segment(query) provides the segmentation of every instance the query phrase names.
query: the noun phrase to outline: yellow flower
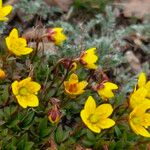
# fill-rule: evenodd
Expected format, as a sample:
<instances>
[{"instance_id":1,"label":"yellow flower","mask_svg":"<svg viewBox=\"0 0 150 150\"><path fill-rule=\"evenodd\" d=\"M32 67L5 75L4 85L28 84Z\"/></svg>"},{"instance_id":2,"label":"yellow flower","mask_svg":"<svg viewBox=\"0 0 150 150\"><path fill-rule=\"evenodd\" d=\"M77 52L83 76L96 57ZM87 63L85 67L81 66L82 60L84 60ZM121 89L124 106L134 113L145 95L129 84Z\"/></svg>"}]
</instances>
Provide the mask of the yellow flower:
<instances>
[{"instance_id":1,"label":"yellow flower","mask_svg":"<svg viewBox=\"0 0 150 150\"><path fill-rule=\"evenodd\" d=\"M0 79L4 79L6 76L5 72L1 69L0 70Z\"/></svg>"},{"instance_id":2,"label":"yellow flower","mask_svg":"<svg viewBox=\"0 0 150 150\"><path fill-rule=\"evenodd\" d=\"M83 121L88 128L94 132L99 133L100 133L102 129L106 129L111 127L115 125L115 121L109 118L108 117L112 114L113 110L112 106L109 104L105 104L99 105L97 108L96 105L95 101L92 96L89 96L86 102L85 103L84 109L81 111L80 115Z\"/></svg>"},{"instance_id":3,"label":"yellow flower","mask_svg":"<svg viewBox=\"0 0 150 150\"><path fill-rule=\"evenodd\" d=\"M35 107L39 105L39 101L37 96L36 96L38 91L39 91L41 87L40 84L36 83L38 82L33 82L31 79L31 77L28 77L19 82L18 81L14 81L12 84L12 89L13 93L16 97L19 104L21 106L24 108L27 108L27 106L31 107Z\"/></svg>"},{"instance_id":4,"label":"yellow flower","mask_svg":"<svg viewBox=\"0 0 150 150\"><path fill-rule=\"evenodd\" d=\"M82 53L81 52L80 59L80 63L82 64L87 68L92 69L96 69L98 67L95 63L97 62L98 58L98 57L95 53L96 48L91 48L87 50Z\"/></svg>"},{"instance_id":5,"label":"yellow flower","mask_svg":"<svg viewBox=\"0 0 150 150\"><path fill-rule=\"evenodd\" d=\"M137 135L140 135L146 137L150 137L150 133L144 128L148 128L149 125L150 127L150 113L146 112L146 111L150 109L150 101L147 101L143 103L134 108L132 112L130 113L129 118L129 122L132 129Z\"/></svg>"},{"instance_id":6,"label":"yellow flower","mask_svg":"<svg viewBox=\"0 0 150 150\"><path fill-rule=\"evenodd\" d=\"M48 39L53 42L56 44L54 45L60 46L64 40L65 41L67 38L66 36L63 32L63 28L51 28L53 29L49 29L48 32Z\"/></svg>"},{"instance_id":7,"label":"yellow flower","mask_svg":"<svg viewBox=\"0 0 150 150\"><path fill-rule=\"evenodd\" d=\"M106 82L102 84L100 88L99 87L97 91L98 93L102 98L103 99L107 100L107 99L115 97L114 96L114 94L112 90L114 90L118 89L118 86L115 84L110 82Z\"/></svg>"},{"instance_id":8,"label":"yellow flower","mask_svg":"<svg viewBox=\"0 0 150 150\"><path fill-rule=\"evenodd\" d=\"M5 21L9 19L6 17L12 10L12 6L11 5L3 6L2 5L2 0L0 0L0 21Z\"/></svg>"},{"instance_id":9,"label":"yellow flower","mask_svg":"<svg viewBox=\"0 0 150 150\"><path fill-rule=\"evenodd\" d=\"M14 28L10 33L8 37L6 37L6 44L8 48L9 51L17 56L26 55L32 52L34 50L31 48L27 47L27 43L26 39L18 37L18 30Z\"/></svg>"},{"instance_id":10,"label":"yellow flower","mask_svg":"<svg viewBox=\"0 0 150 150\"><path fill-rule=\"evenodd\" d=\"M146 96L148 92L144 87L142 87L138 89L133 92L130 97L130 107L133 108L134 108L140 104L141 104L149 99L146 99Z\"/></svg>"},{"instance_id":11,"label":"yellow flower","mask_svg":"<svg viewBox=\"0 0 150 150\"><path fill-rule=\"evenodd\" d=\"M78 80L78 76L77 75L73 73L73 75L72 73L69 79L69 81L64 81L65 92L71 96L72 97L76 97L74 96L82 94L85 90L84 89L87 85L88 84L87 81L83 81L79 82Z\"/></svg>"},{"instance_id":12,"label":"yellow flower","mask_svg":"<svg viewBox=\"0 0 150 150\"><path fill-rule=\"evenodd\" d=\"M146 76L144 72L140 73L138 80L138 86L139 88L143 87L148 91L146 97L150 98L150 81L146 82L147 81Z\"/></svg>"}]
</instances>

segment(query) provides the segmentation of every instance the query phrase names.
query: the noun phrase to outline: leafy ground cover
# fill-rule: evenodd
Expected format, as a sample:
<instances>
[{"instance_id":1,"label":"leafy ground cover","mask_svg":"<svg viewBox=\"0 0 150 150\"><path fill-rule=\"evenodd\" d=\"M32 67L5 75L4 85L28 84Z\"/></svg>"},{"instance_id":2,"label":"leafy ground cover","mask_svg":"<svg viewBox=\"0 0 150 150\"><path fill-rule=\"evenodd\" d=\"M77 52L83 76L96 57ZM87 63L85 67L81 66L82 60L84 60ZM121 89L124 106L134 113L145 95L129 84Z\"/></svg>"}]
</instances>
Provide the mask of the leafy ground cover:
<instances>
[{"instance_id":1,"label":"leafy ground cover","mask_svg":"<svg viewBox=\"0 0 150 150\"><path fill-rule=\"evenodd\" d=\"M143 4L138 0L134 0L127 2L116 0L109 1L97 0L65 0L43 0L23 0L19 1L15 0L0 1L0 87L0 146L2 150L28 150L32 149L49 150L89 150L98 150L102 149L106 150L141 149L149 149L149 136L150 116L149 112L150 106L150 83L149 79L150 69L150 42L149 4L147 0Z\"/></svg>"}]
</instances>

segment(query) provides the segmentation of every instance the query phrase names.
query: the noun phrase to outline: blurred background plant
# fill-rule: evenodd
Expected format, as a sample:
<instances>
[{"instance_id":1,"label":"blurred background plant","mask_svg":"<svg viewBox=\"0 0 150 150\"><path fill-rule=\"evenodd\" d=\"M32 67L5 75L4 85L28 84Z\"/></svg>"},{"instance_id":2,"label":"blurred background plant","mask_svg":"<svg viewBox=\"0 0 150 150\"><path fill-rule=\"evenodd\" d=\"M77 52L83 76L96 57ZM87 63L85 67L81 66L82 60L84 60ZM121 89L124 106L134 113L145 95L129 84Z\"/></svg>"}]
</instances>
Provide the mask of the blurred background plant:
<instances>
[{"instance_id":1,"label":"blurred background plant","mask_svg":"<svg viewBox=\"0 0 150 150\"><path fill-rule=\"evenodd\" d=\"M0 147L4 150L12 150L49 149L53 150L57 149L62 150L68 149L79 150L87 148L96 150L101 149L119 150L126 149L144 149L149 148L149 139L138 136L132 131L128 125L123 122L124 120L118 121L114 127L104 131L99 134L94 133L84 126L80 118L80 112L89 94L98 99L97 103L101 104L102 102L97 95L89 90L85 93L74 100L69 98L64 93L64 89L61 83L63 78L66 73L67 69L64 69L64 64L59 64L56 69L54 67L59 59L64 58L72 59L78 57L82 51L92 47L96 47L99 59L98 64L101 69L107 74L110 80L119 85L119 90L115 97L110 102L113 106L115 110L113 116L117 120L118 116L126 117L129 112L126 107L128 101L129 93L133 91L133 88L136 83L136 79L139 72L144 71L149 75L150 73L150 26L148 14L146 17L134 15L128 16L126 12L127 4L120 1L89 0L61 1L57 0L53 1L47 0L31 0L11 1L5 1L13 5L14 9L8 22L0 22L0 29L1 39L7 36L12 28L18 28L23 37L27 39L29 45L36 49L35 53L29 56L16 57L12 56L7 56L5 41L3 40L0 41L0 68L4 69L7 76L4 80L0 80ZM23 109L17 104L14 96L12 96L11 88L11 84L14 80L18 80L27 77L28 75L32 76L34 80L42 85L42 89L39 95L40 102L40 106L36 108ZM53 44L44 39L39 41L40 36L49 28L62 27L68 38L66 42L61 47L57 47ZM54 101L60 106L61 118L58 123L52 124L48 119L48 112L55 106L52 102L52 98L56 98ZM81 81L90 73L78 66L77 73ZM100 78L98 77L95 72L95 78ZM134 12L134 9L129 11Z\"/></svg>"}]
</instances>

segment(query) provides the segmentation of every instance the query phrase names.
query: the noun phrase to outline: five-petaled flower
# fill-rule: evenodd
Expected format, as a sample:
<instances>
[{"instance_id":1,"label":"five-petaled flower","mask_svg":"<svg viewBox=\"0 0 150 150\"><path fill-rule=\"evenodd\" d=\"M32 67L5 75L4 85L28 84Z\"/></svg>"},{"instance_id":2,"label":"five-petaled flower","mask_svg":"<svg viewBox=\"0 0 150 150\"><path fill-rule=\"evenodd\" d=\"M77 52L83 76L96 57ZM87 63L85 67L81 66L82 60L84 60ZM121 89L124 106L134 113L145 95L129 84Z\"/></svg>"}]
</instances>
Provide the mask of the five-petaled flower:
<instances>
[{"instance_id":1,"label":"five-petaled flower","mask_svg":"<svg viewBox=\"0 0 150 150\"><path fill-rule=\"evenodd\" d=\"M83 121L88 128L94 132L99 133L100 133L102 129L106 129L111 127L115 125L115 121L109 118L108 117L112 114L113 110L112 106L109 104L105 104L99 105L97 108L96 105L95 101L92 96L89 96L86 102L83 110L81 111L80 115Z\"/></svg>"},{"instance_id":2,"label":"five-petaled flower","mask_svg":"<svg viewBox=\"0 0 150 150\"><path fill-rule=\"evenodd\" d=\"M37 92L39 91L41 87L39 83L38 85L38 83L31 80L31 77L28 77L19 82L18 81L14 81L12 84L12 89L13 93L17 99L18 102L20 106L24 107L22 108L27 108L27 106L31 107L35 107L39 105L39 101L37 96Z\"/></svg>"},{"instance_id":3,"label":"five-petaled flower","mask_svg":"<svg viewBox=\"0 0 150 150\"><path fill-rule=\"evenodd\" d=\"M0 0L0 21L5 21L9 19L6 17L12 10L12 6L11 5L3 6L2 5L2 0Z\"/></svg>"},{"instance_id":4,"label":"five-petaled flower","mask_svg":"<svg viewBox=\"0 0 150 150\"><path fill-rule=\"evenodd\" d=\"M1 69L0 70L0 79L4 79L6 76L5 72Z\"/></svg>"},{"instance_id":5,"label":"five-petaled flower","mask_svg":"<svg viewBox=\"0 0 150 150\"><path fill-rule=\"evenodd\" d=\"M22 38L21 39L18 35L18 30L14 28L10 33L8 37L6 37L6 44L8 48L9 51L17 56L26 55L32 52L34 50L31 48L27 47L27 43L26 39Z\"/></svg>"},{"instance_id":6,"label":"five-petaled flower","mask_svg":"<svg viewBox=\"0 0 150 150\"><path fill-rule=\"evenodd\" d=\"M148 109L150 109L150 101L145 101L147 102L144 102L141 104L135 107L131 113L130 112L129 118L129 122L132 129L137 135L140 135L146 137L150 137L150 133L144 128L148 128L149 125L150 127L150 113L147 112Z\"/></svg>"},{"instance_id":7,"label":"five-petaled flower","mask_svg":"<svg viewBox=\"0 0 150 150\"><path fill-rule=\"evenodd\" d=\"M118 86L116 84L109 82L103 82L105 83L101 83L100 86L98 84L97 91L99 95L100 95L102 99L106 100L110 98L113 98L114 96L114 94L112 90L114 90L118 89Z\"/></svg>"},{"instance_id":8,"label":"five-petaled flower","mask_svg":"<svg viewBox=\"0 0 150 150\"><path fill-rule=\"evenodd\" d=\"M95 53L96 48L91 48L81 53L79 60L81 64L83 64L86 68L91 69L96 69L98 67L95 63L97 62L98 58L98 57Z\"/></svg>"},{"instance_id":9,"label":"five-petaled flower","mask_svg":"<svg viewBox=\"0 0 150 150\"><path fill-rule=\"evenodd\" d=\"M61 45L67 38L65 34L63 32L63 28L55 27L57 28L52 28L48 29L48 36L47 36L49 40L55 43L55 45L60 46L61 46Z\"/></svg>"},{"instance_id":10,"label":"five-petaled flower","mask_svg":"<svg viewBox=\"0 0 150 150\"><path fill-rule=\"evenodd\" d=\"M74 97L81 94L86 90L83 89L87 86L88 82L87 81L83 81L79 82L78 80L78 76L77 75L73 73L73 75L72 73L69 79L69 81L64 81L65 92L72 97Z\"/></svg>"}]
</instances>

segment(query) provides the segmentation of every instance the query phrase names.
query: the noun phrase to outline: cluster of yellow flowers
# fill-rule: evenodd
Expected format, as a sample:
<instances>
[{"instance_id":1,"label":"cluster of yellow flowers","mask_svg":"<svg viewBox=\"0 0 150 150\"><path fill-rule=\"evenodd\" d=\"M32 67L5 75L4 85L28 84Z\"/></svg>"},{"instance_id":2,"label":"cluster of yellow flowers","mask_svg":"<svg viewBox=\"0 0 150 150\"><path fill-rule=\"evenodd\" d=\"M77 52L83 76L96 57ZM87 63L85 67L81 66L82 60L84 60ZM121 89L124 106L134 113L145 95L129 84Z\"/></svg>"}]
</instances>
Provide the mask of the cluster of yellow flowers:
<instances>
[{"instance_id":1,"label":"cluster of yellow flowers","mask_svg":"<svg viewBox=\"0 0 150 150\"><path fill-rule=\"evenodd\" d=\"M145 73L141 72L139 76L138 81L137 87L135 87L134 92L131 94L130 99L130 107L134 110L130 113L129 118L129 120L131 128L132 128L135 133L141 135L145 137L150 137L150 133L145 129L149 127L147 126L150 126L150 114L148 110L150 109L150 81L147 82L146 76Z\"/></svg>"},{"instance_id":2,"label":"cluster of yellow flowers","mask_svg":"<svg viewBox=\"0 0 150 150\"><path fill-rule=\"evenodd\" d=\"M113 108L111 104L109 104L107 100L114 97L113 89L114 90L118 89L118 86L107 79L102 81L101 83L97 83L96 87L94 88L100 97L102 99L107 102L96 107L96 103L93 97L89 96L86 101L83 110L81 110L80 115L82 120L89 129L96 133L100 133L102 129L106 129L111 127L115 125L115 121L109 118L113 111ZM135 133L146 137L150 137L150 133L146 129L150 124L150 114L148 110L150 107L150 81L146 82L146 75L143 73L141 73L138 80L138 83L130 97L130 107L133 109L129 116L129 122L131 127ZM32 81L31 77L28 77L20 81L14 81L12 84L12 91L16 98L20 106L24 108L31 107L37 107L39 104L39 100L37 96L38 92L41 88L41 86L39 83ZM11 31L8 37L5 38L7 47L10 53L14 55L19 56L30 54L34 50L27 46L27 42L25 38L19 37L18 30L15 28L11 30ZM96 54L96 48L89 48L81 53L80 56L72 61L72 66L71 70L75 72L78 63L82 65L87 69L97 70L98 66L96 64L98 60L98 56ZM76 96L80 95L86 91L86 88L89 83L85 80L80 82L77 74L73 73L69 77L68 81L64 81L64 89L67 94L72 98L76 98ZM63 28L53 28L48 30L47 38L51 41L55 43L55 45L60 46L67 38L63 32ZM2 6L2 0L0 0L0 21L4 21L8 19L6 16L11 12L12 6ZM56 104L51 110L48 116L49 120L53 123L57 122L60 118L60 113ZM5 72L0 68L0 80L5 78L6 76Z\"/></svg>"},{"instance_id":3,"label":"cluster of yellow flowers","mask_svg":"<svg viewBox=\"0 0 150 150\"><path fill-rule=\"evenodd\" d=\"M111 127L115 125L115 121L109 118L108 117L112 114L113 110L111 104L103 104L96 107L96 103L93 97L91 96L89 96L85 103L84 109L81 111L80 115L83 121L88 128L94 132L99 133L100 133L102 129L110 128ZM83 94L81 93L85 92L85 89L88 84L88 82L86 81L80 81L79 83L78 77L74 72L72 75L71 73L69 80L64 82L65 91L70 97L74 98L78 95ZM96 64L98 57L95 52L96 48L91 48L81 53L80 57L77 60L85 67L89 69L97 69L98 67ZM107 81L103 81L103 82L97 85L96 88L97 93L99 94L102 99L106 100L114 97L114 94L112 90L114 90L118 89L118 86L115 84Z\"/></svg>"}]
</instances>

